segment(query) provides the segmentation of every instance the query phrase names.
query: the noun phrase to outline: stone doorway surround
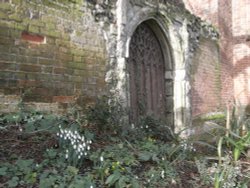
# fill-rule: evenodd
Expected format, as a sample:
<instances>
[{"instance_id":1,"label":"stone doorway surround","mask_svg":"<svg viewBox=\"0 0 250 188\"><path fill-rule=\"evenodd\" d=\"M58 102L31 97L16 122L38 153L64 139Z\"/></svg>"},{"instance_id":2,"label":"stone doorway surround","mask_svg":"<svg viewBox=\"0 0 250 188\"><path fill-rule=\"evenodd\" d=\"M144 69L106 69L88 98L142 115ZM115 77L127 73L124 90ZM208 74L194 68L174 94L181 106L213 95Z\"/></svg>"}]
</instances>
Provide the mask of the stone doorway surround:
<instances>
[{"instance_id":1,"label":"stone doorway surround","mask_svg":"<svg viewBox=\"0 0 250 188\"><path fill-rule=\"evenodd\" d=\"M131 37L138 26L143 22L147 22L156 34L161 44L163 51L166 69L165 74L165 80L171 80L171 82L166 82L166 87L174 88L166 95L169 95L168 100L172 100L167 108L171 110L166 118L166 122L177 132L190 125L191 121L191 115L189 92L190 94L190 86L187 72L189 44L188 43L189 39L187 27L187 23L185 19L181 21L177 19L173 22L168 17L168 13L165 9L166 7L161 4L154 5L149 2L146 6L134 1L118 0L117 3L116 14L117 18L116 57L117 65L114 71L117 77L117 82L115 88L116 92L126 107L130 107L129 86L129 76L126 70L126 66L129 55L129 48ZM143 3L147 3L147 1Z\"/></svg>"}]
</instances>

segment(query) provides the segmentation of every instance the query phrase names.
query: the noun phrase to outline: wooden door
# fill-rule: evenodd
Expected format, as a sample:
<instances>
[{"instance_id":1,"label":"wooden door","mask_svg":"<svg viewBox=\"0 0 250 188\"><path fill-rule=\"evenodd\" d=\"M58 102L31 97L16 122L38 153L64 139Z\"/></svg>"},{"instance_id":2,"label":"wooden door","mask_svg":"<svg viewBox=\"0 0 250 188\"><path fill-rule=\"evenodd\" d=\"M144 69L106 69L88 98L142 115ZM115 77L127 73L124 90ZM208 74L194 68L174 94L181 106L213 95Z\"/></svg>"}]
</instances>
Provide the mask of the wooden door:
<instances>
[{"instance_id":1,"label":"wooden door","mask_svg":"<svg viewBox=\"0 0 250 188\"><path fill-rule=\"evenodd\" d=\"M130 89L130 106L131 112L130 117L132 122L136 122L140 116L148 115L153 116L157 118L163 118L165 114L165 84L164 75L165 71L164 60L162 51L161 46L154 32L146 23L143 23L138 26L133 35L131 39L129 50L130 54L128 60L129 83Z\"/></svg>"}]
</instances>

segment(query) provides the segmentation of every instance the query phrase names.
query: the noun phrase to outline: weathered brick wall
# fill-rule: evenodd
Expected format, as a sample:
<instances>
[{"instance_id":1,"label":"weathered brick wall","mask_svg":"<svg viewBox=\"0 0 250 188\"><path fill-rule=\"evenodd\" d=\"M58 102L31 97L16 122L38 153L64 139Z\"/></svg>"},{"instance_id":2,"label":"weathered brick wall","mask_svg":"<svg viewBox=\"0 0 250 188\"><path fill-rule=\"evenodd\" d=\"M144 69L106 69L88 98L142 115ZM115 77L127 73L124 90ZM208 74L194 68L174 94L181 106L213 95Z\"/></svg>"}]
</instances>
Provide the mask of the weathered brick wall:
<instances>
[{"instance_id":1,"label":"weathered brick wall","mask_svg":"<svg viewBox=\"0 0 250 188\"><path fill-rule=\"evenodd\" d=\"M234 0L230 1L220 0L205 0L207 1L199 0L184 0L186 6L190 11L204 19L208 20L212 23L219 29L220 35L220 46L221 68L221 73L222 89L221 93L222 99L222 104L225 105L229 104L235 99L239 103L243 105L250 105L250 36L250 15L249 11L250 7L250 0Z\"/></svg>"},{"instance_id":2,"label":"weathered brick wall","mask_svg":"<svg viewBox=\"0 0 250 188\"><path fill-rule=\"evenodd\" d=\"M4 112L16 110L18 104L22 98L25 103L40 110L51 111L58 113L64 112L71 103L77 102L79 105L84 106L93 100L97 95L102 94L105 89L105 68L106 56L105 43L102 32L99 26L95 21L88 6L85 1L43 1L29 0L2 0L0 6L0 111Z\"/></svg>"},{"instance_id":3,"label":"weathered brick wall","mask_svg":"<svg viewBox=\"0 0 250 188\"><path fill-rule=\"evenodd\" d=\"M233 46L233 55L234 53L233 61L234 73L233 71L234 77L234 95L237 101L241 104L250 106L250 11L249 13L250 7L250 0L239 0L241 1L232 0L232 18L233 22L232 24Z\"/></svg>"},{"instance_id":4,"label":"weathered brick wall","mask_svg":"<svg viewBox=\"0 0 250 188\"><path fill-rule=\"evenodd\" d=\"M213 111L219 108L221 104L221 98L220 94L221 88L220 75L220 71L219 54L217 42L202 38L199 46L195 53L192 63L191 71L192 73L191 87L192 99L192 115L194 116L199 115Z\"/></svg>"}]
</instances>

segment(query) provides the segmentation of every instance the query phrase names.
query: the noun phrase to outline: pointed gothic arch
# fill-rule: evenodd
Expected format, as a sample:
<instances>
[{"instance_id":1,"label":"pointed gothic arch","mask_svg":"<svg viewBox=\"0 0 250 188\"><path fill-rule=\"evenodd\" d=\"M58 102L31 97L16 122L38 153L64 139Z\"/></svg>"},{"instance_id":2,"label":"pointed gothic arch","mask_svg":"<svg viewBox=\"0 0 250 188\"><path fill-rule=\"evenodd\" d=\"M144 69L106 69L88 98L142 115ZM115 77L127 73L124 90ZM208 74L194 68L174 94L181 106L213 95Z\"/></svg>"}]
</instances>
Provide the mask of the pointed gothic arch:
<instances>
[{"instance_id":1,"label":"pointed gothic arch","mask_svg":"<svg viewBox=\"0 0 250 188\"><path fill-rule=\"evenodd\" d=\"M152 116L155 118L160 119L173 126L174 113L173 112L173 88L172 71L173 69L169 47L166 36L157 22L153 19L148 19L148 20L141 22L135 29L129 42L129 54L127 60L128 84L129 95L130 119L132 122L136 122L141 116Z\"/></svg>"}]
</instances>

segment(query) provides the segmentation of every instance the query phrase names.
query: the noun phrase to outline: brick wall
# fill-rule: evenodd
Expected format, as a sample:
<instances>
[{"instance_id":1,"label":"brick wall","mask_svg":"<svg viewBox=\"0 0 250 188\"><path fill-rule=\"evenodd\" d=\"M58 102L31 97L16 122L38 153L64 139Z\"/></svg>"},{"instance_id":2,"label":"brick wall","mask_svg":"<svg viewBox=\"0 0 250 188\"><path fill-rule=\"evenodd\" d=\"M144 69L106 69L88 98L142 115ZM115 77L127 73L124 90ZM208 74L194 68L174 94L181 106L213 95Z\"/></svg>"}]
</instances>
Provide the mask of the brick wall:
<instances>
[{"instance_id":1,"label":"brick wall","mask_svg":"<svg viewBox=\"0 0 250 188\"><path fill-rule=\"evenodd\" d=\"M106 59L105 42L100 28L91 14L91 10L87 6L86 1L40 1L44 3L38 3L34 0L2 0L0 3L0 102L0 111L4 112L16 110L18 104L22 98L27 105L32 106L40 110L53 111L59 113L64 112L70 104L76 101L79 105L83 106L93 101L96 96L103 93L105 89L105 65Z\"/></svg>"},{"instance_id":2,"label":"brick wall","mask_svg":"<svg viewBox=\"0 0 250 188\"><path fill-rule=\"evenodd\" d=\"M208 40L203 38L200 42L199 48L196 51L192 63L191 71L192 71L191 87L192 99L192 115L195 116L213 111L219 108L221 104L221 98L220 93L221 89L220 74L220 70L219 55L218 46L215 41Z\"/></svg>"},{"instance_id":3,"label":"brick wall","mask_svg":"<svg viewBox=\"0 0 250 188\"><path fill-rule=\"evenodd\" d=\"M222 103L223 107L235 100L243 105L250 105L250 45L249 43L250 39L250 31L249 27L250 23L250 14L248 10L250 9L250 0L231 0L227 1L223 0L184 0L186 7L193 13L210 22L216 26L219 30L220 34L220 41L221 73L222 91L221 89Z\"/></svg>"},{"instance_id":4,"label":"brick wall","mask_svg":"<svg viewBox=\"0 0 250 188\"><path fill-rule=\"evenodd\" d=\"M250 0L239 0L241 1L232 0L232 17L233 23L232 22L233 45L233 52L234 56L233 59L234 73L233 71L234 77L234 95L238 103L245 105L250 105L250 11L249 13L250 7Z\"/></svg>"}]
</instances>

